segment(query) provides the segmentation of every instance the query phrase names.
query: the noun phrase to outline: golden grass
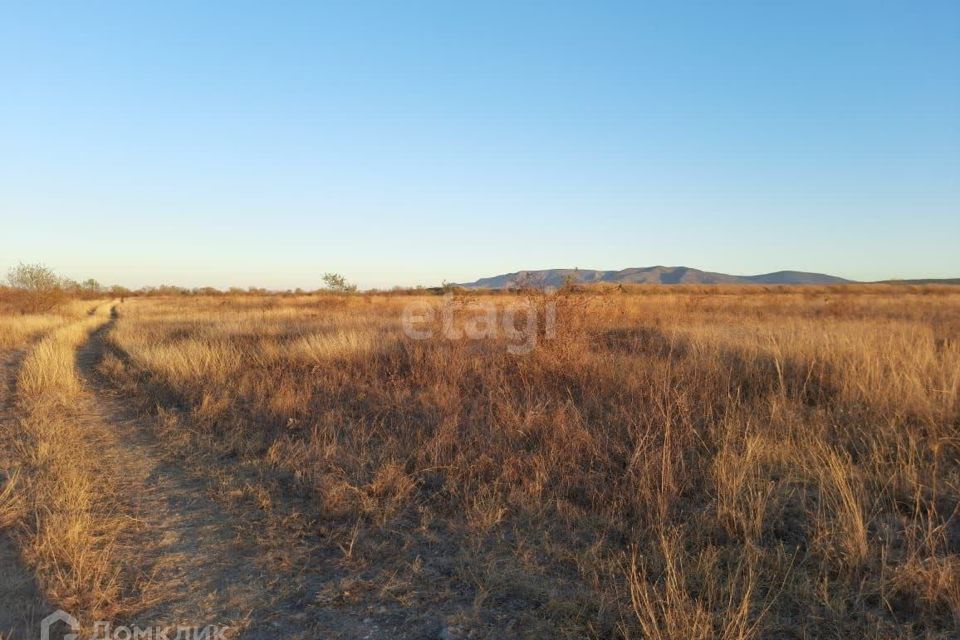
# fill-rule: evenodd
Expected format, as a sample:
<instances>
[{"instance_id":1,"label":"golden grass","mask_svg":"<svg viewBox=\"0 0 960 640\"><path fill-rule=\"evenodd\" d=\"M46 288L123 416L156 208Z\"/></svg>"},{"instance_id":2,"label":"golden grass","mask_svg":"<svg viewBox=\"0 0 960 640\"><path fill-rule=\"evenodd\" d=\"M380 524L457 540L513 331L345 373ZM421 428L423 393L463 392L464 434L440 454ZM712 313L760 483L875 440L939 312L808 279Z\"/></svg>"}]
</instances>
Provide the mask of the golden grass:
<instances>
[{"instance_id":1,"label":"golden grass","mask_svg":"<svg viewBox=\"0 0 960 640\"><path fill-rule=\"evenodd\" d=\"M109 612L118 598L118 572L111 558L112 546L124 523L109 510L109 470L102 467L95 444L78 424L76 403L84 390L74 361L78 348L90 334L109 319L109 304L99 304L74 321L53 331L32 348L23 360L17 379L19 417L14 432L6 434L17 453L24 470L22 481L16 485L19 516L17 535L22 551L36 571L39 581L52 601L87 620L94 620Z\"/></svg>"},{"instance_id":2,"label":"golden grass","mask_svg":"<svg viewBox=\"0 0 960 640\"><path fill-rule=\"evenodd\" d=\"M0 316L0 351L19 347L26 343L32 338L45 332L62 323L63 319L59 316L51 315Z\"/></svg>"},{"instance_id":3,"label":"golden grass","mask_svg":"<svg viewBox=\"0 0 960 640\"><path fill-rule=\"evenodd\" d=\"M23 348L32 340L68 322L80 319L90 314L97 305L97 301L81 300L73 300L60 305L55 310L45 313L8 315L0 312L0 353L9 350Z\"/></svg>"},{"instance_id":4,"label":"golden grass","mask_svg":"<svg viewBox=\"0 0 960 640\"><path fill-rule=\"evenodd\" d=\"M316 364L340 358L366 355L375 349L377 337L370 332L346 331L341 331L330 333L314 333L301 338L295 342L285 355L291 358Z\"/></svg>"},{"instance_id":5,"label":"golden grass","mask_svg":"<svg viewBox=\"0 0 960 640\"><path fill-rule=\"evenodd\" d=\"M19 476L19 471L12 471L9 477L4 478L4 483L0 490L0 530L5 529L13 524L22 513L22 496L16 489Z\"/></svg>"},{"instance_id":6,"label":"golden grass","mask_svg":"<svg viewBox=\"0 0 960 640\"><path fill-rule=\"evenodd\" d=\"M720 561L718 550L710 547L700 550L696 558L685 557L689 553L682 549L682 535L676 531L660 531L656 558L662 566L659 576L653 574L633 554L628 574L631 603L643 637L652 640L670 640L676 638L696 640L745 640L755 637L763 617L752 612L752 600L757 584L754 553L751 547L745 548L740 564L727 573L717 566ZM691 573L708 577L706 583L698 585L695 596L688 582ZM693 571L684 569L685 563L695 562L697 566Z\"/></svg>"},{"instance_id":7,"label":"golden grass","mask_svg":"<svg viewBox=\"0 0 960 640\"><path fill-rule=\"evenodd\" d=\"M316 545L340 556L344 575L364 577L377 601L453 612L495 635L628 638L953 637L960 622L960 506L960 293L937 287L741 288L719 287L564 293L556 301L556 338L548 340L543 322L532 324L537 346L525 356L509 352L510 337L447 340L437 319L432 340L412 340L401 331L406 304L443 305L435 296L253 296L135 300L121 307L104 370L129 397L162 414L165 443L216 475L225 496L249 500L264 516L263 535L310 571ZM70 396L71 385L60 374L23 380L26 397L36 388ZM458 296L456 322L491 300L502 308L518 296ZM64 371L55 352L36 351L37 370ZM530 294L529 308L543 311L548 300Z\"/></svg>"},{"instance_id":8,"label":"golden grass","mask_svg":"<svg viewBox=\"0 0 960 640\"><path fill-rule=\"evenodd\" d=\"M18 377L17 386L20 397L26 402L32 405L40 402L63 403L79 393L82 386L75 367L76 350L92 329L104 321L98 317L94 317L87 320L75 322L57 330L34 347L23 361Z\"/></svg>"}]
</instances>

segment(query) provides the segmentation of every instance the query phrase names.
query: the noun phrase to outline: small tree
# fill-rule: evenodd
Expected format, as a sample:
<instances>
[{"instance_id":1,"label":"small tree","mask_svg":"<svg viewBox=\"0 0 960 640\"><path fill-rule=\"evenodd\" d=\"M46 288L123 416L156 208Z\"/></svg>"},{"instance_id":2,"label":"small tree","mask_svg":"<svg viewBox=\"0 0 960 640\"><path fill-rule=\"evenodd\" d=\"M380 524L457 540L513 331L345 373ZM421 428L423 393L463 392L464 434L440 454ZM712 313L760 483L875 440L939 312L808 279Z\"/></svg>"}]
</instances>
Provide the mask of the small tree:
<instances>
[{"instance_id":1,"label":"small tree","mask_svg":"<svg viewBox=\"0 0 960 640\"><path fill-rule=\"evenodd\" d=\"M49 310L61 302L65 296L62 287L63 280L54 271L42 264L21 264L10 269L8 273L7 279L11 286L21 291L23 296L23 309L32 312Z\"/></svg>"},{"instance_id":2,"label":"small tree","mask_svg":"<svg viewBox=\"0 0 960 640\"><path fill-rule=\"evenodd\" d=\"M333 273L325 273L322 278L327 288L330 290L343 293L356 291L356 285L350 284L341 274Z\"/></svg>"},{"instance_id":3,"label":"small tree","mask_svg":"<svg viewBox=\"0 0 960 640\"><path fill-rule=\"evenodd\" d=\"M127 296L130 296L132 292L129 288L119 285L112 285L109 289L111 296L115 298L123 298Z\"/></svg>"},{"instance_id":4,"label":"small tree","mask_svg":"<svg viewBox=\"0 0 960 640\"><path fill-rule=\"evenodd\" d=\"M19 265L10 269L7 278L12 287L32 292L45 291L57 288L61 285L61 279L54 271L42 264L28 264L20 263Z\"/></svg>"},{"instance_id":5,"label":"small tree","mask_svg":"<svg viewBox=\"0 0 960 640\"><path fill-rule=\"evenodd\" d=\"M89 294L94 295L101 293L102 287L100 283L96 279L90 278L86 280L81 284L84 291Z\"/></svg>"}]
</instances>

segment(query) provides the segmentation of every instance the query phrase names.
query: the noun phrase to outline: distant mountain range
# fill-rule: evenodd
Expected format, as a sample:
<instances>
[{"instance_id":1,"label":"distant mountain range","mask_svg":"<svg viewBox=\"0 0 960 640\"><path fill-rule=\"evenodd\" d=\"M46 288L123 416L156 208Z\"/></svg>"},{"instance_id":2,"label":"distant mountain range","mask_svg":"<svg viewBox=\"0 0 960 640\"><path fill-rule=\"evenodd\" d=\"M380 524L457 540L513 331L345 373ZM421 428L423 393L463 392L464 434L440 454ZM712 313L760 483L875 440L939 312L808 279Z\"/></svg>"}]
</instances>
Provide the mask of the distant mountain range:
<instances>
[{"instance_id":1,"label":"distant mountain range","mask_svg":"<svg viewBox=\"0 0 960 640\"><path fill-rule=\"evenodd\" d=\"M458 285L467 288L501 289L527 286L540 287L560 287L569 282L580 284L610 283L615 284L656 284L660 285L679 284L744 284L785 285L792 284L815 285L852 284L856 281L825 274L797 271L779 271L765 274L740 276L706 271L688 267L652 267L630 268L617 271L582 269L555 269L522 271L484 278ZM960 284L960 278L942 279L888 280L882 282L906 284Z\"/></svg>"},{"instance_id":2,"label":"distant mountain range","mask_svg":"<svg viewBox=\"0 0 960 640\"><path fill-rule=\"evenodd\" d=\"M473 282L456 285L467 288L501 289L523 287L560 287L567 283L586 284L608 283L613 284L655 284L659 285L682 284L742 284L787 285L793 284L814 285L857 284L861 282L820 273L787 270L755 275L733 275L680 266L676 267L653 266L619 270L565 269L527 270L478 279ZM960 285L960 278L925 278L919 279L884 280L876 283L921 285L930 284L943 284Z\"/></svg>"},{"instance_id":3,"label":"distant mountain range","mask_svg":"<svg viewBox=\"0 0 960 640\"><path fill-rule=\"evenodd\" d=\"M555 269L522 271L484 278L460 285L469 288L482 288L499 289L523 286L550 287L560 287L569 281L580 284L610 283L615 284L808 284L824 285L852 283L853 281L825 274L794 271L781 271L765 274L741 276L705 271L688 267L652 266L654 267L631 268L615 271L583 269Z\"/></svg>"}]
</instances>

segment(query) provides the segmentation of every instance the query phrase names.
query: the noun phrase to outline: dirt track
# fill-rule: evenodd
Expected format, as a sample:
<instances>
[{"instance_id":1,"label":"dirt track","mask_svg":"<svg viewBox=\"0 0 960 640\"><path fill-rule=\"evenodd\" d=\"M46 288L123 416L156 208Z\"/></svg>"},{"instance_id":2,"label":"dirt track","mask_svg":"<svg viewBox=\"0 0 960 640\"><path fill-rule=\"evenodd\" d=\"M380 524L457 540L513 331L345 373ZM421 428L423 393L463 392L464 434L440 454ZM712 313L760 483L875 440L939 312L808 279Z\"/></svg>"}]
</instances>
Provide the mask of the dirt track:
<instances>
[{"instance_id":1,"label":"dirt track","mask_svg":"<svg viewBox=\"0 0 960 640\"><path fill-rule=\"evenodd\" d=\"M77 363L85 381L88 392L78 408L84 429L102 444L103 461L120 480L121 494L137 524L127 552L128 565L143 573L144 599L149 605L123 624L141 626L212 625L229 626L234 634L247 627L252 619L272 607L276 584L284 582L282 576L269 575L258 566L255 547L238 537L236 524L222 508L207 497L204 483L167 458L144 417L123 402L116 392L102 385L95 368L104 354L103 336L112 326L113 320L93 334L78 354ZM287 637L295 635L294 630L281 628L277 630Z\"/></svg>"},{"instance_id":2,"label":"dirt track","mask_svg":"<svg viewBox=\"0 0 960 640\"><path fill-rule=\"evenodd\" d=\"M109 622L114 626L173 629L179 626L228 628L225 638L378 638L387 636L371 621L317 609L300 567L283 567L264 561L257 536L251 534L251 520L235 507L227 508L212 498L210 474L199 473L164 447L156 434L154 422L159 419L152 411L148 413L107 382L97 369L108 350L105 338L118 320L115 307L108 322L92 333L76 353L76 366L85 387L69 415L90 442L96 443L99 467L108 478L118 508L132 523L113 551L113 558L125 584L134 586L129 598L137 605ZM11 532L0 532L0 640L38 637L39 621L57 607L46 602L30 568L20 558ZM6 426L14 429L17 421L15 384L19 363L28 349L9 354L3 365L4 384L0 417ZM9 459L0 458L3 470L16 469L13 452L3 452Z\"/></svg>"}]
</instances>

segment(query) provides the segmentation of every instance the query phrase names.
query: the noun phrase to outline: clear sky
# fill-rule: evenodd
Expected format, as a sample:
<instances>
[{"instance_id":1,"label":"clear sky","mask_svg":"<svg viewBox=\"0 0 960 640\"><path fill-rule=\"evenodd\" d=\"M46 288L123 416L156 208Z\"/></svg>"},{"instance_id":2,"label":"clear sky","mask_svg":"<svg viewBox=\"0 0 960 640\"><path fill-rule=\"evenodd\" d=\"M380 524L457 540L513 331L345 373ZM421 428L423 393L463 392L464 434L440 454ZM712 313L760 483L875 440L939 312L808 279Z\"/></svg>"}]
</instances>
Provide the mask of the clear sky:
<instances>
[{"instance_id":1,"label":"clear sky","mask_svg":"<svg viewBox=\"0 0 960 640\"><path fill-rule=\"evenodd\" d=\"M316 287L323 271L338 271L364 287L468 280L518 269L569 267L614 269L660 263L742 274L796 268L862 279L960 276L960 1L606 2L164 2L6 2L0 5L0 268L37 260L75 278L95 277L104 283Z\"/></svg>"}]
</instances>

